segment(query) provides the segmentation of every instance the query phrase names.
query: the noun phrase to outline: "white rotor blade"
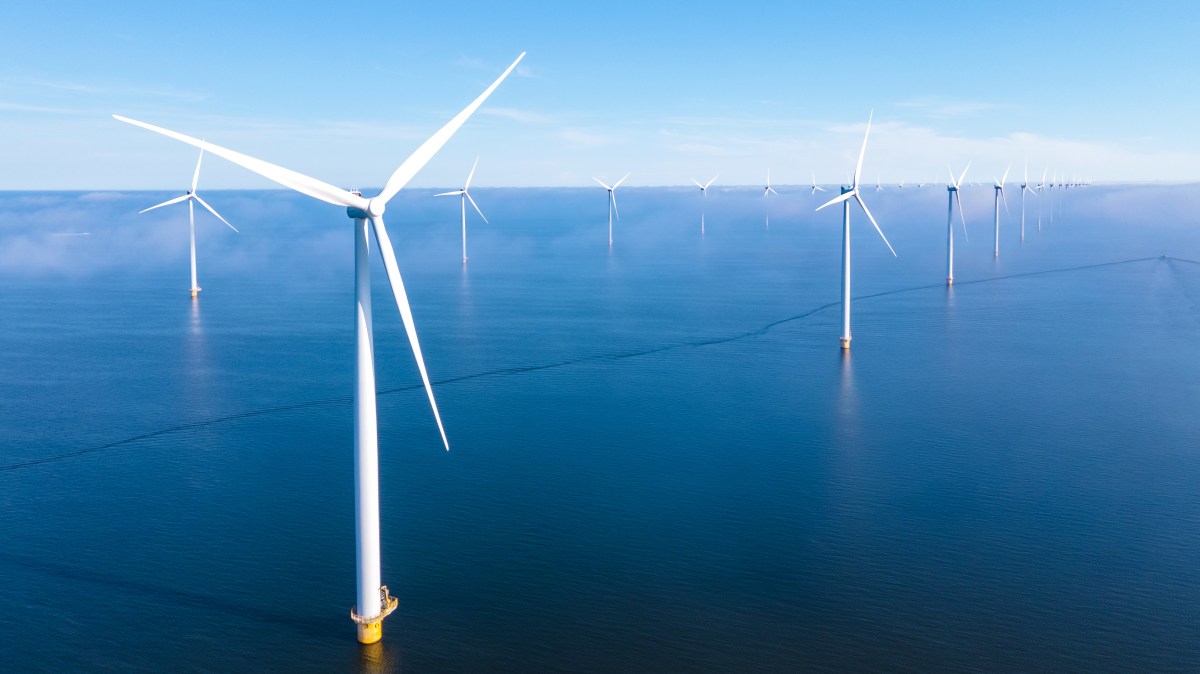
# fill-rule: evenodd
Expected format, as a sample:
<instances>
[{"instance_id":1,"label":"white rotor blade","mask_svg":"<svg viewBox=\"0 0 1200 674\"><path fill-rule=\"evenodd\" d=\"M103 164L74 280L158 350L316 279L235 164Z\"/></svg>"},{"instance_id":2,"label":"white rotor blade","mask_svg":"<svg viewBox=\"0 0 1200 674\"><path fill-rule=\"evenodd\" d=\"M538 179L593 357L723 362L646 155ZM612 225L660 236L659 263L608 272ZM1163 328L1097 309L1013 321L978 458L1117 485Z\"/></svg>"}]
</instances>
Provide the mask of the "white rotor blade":
<instances>
[{"instance_id":1,"label":"white rotor blade","mask_svg":"<svg viewBox=\"0 0 1200 674\"><path fill-rule=\"evenodd\" d=\"M600 184L606 189L611 191L611 190L615 188L609 186L605 183L597 178L594 177L593 179Z\"/></svg>"},{"instance_id":2,"label":"white rotor blade","mask_svg":"<svg viewBox=\"0 0 1200 674\"><path fill-rule=\"evenodd\" d=\"M691 178L692 182L699 188L703 190L705 189L705 186L700 183L695 179Z\"/></svg>"},{"instance_id":3,"label":"white rotor blade","mask_svg":"<svg viewBox=\"0 0 1200 674\"><path fill-rule=\"evenodd\" d=\"M971 162L969 161L964 170L960 176L955 186L959 188L962 184L966 174L969 169Z\"/></svg>"},{"instance_id":4,"label":"white rotor blade","mask_svg":"<svg viewBox=\"0 0 1200 674\"><path fill-rule=\"evenodd\" d=\"M773 187L768 186L767 189L769 192L778 196L778 194Z\"/></svg>"},{"instance_id":5,"label":"white rotor blade","mask_svg":"<svg viewBox=\"0 0 1200 674\"><path fill-rule=\"evenodd\" d=\"M857 188L859 184L861 169L864 158L872 120L873 118L873 109L870 114L863 143L860 152L853 178L853 187Z\"/></svg>"},{"instance_id":6,"label":"white rotor blade","mask_svg":"<svg viewBox=\"0 0 1200 674\"><path fill-rule=\"evenodd\" d=\"M614 190L620 186L631 174L632 173L628 173L624 176L613 185L612 189Z\"/></svg>"},{"instance_id":7,"label":"white rotor blade","mask_svg":"<svg viewBox=\"0 0 1200 674\"><path fill-rule=\"evenodd\" d=\"M464 190L463 194L466 198L472 205L485 223L490 224L478 206L469 193Z\"/></svg>"},{"instance_id":8,"label":"white rotor blade","mask_svg":"<svg viewBox=\"0 0 1200 674\"><path fill-rule=\"evenodd\" d=\"M856 201L863 210L889 249L892 253L894 257L898 257L896 253L886 238L886 237L861 198L857 193L854 193Z\"/></svg>"},{"instance_id":9,"label":"white rotor blade","mask_svg":"<svg viewBox=\"0 0 1200 674\"><path fill-rule=\"evenodd\" d=\"M814 210L818 211L828 206L843 202L853 197L857 194L857 190L852 190L832 199Z\"/></svg>"},{"instance_id":10,"label":"white rotor blade","mask_svg":"<svg viewBox=\"0 0 1200 674\"><path fill-rule=\"evenodd\" d=\"M197 163L194 172L193 179L191 185L191 190L194 194L197 188L199 174L203 157L204 152L201 148Z\"/></svg>"},{"instance_id":11,"label":"white rotor blade","mask_svg":"<svg viewBox=\"0 0 1200 674\"><path fill-rule=\"evenodd\" d=\"M464 190L461 189L437 194L434 195L435 197L446 196L460 195L464 193Z\"/></svg>"},{"instance_id":12,"label":"white rotor blade","mask_svg":"<svg viewBox=\"0 0 1200 674\"><path fill-rule=\"evenodd\" d=\"M947 169L949 174L950 182L949 184L952 186L957 187L955 181L955 177L951 167L947 164Z\"/></svg>"},{"instance_id":13,"label":"white rotor blade","mask_svg":"<svg viewBox=\"0 0 1200 674\"><path fill-rule=\"evenodd\" d=\"M960 219L962 223L964 236L965 240L969 241L969 237L967 231L967 227L965 221L965 217L961 203L961 199L957 190L954 193L954 198L958 205L960 214Z\"/></svg>"},{"instance_id":14,"label":"white rotor blade","mask_svg":"<svg viewBox=\"0 0 1200 674\"><path fill-rule=\"evenodd\" d=\"M192 195L188 194L180 196L142 210L138 212L140 214L165 206L180 202L188 199Z\"/></svg>"},{"instance_id":15,"label":"white rotor blade","mask_svg":"<svg viewBox=\"0 0 1200 674\"><path fill-rule=\"evenodd\" d=\"M284 186L325 202L341 206L359 208L365 210L368 206L368 200L314 178L299 173L235 151L173 131L118 115L112 115L117 120L155 132L202 149L221 157Z\"/></svg>"},{"instance_id":16,"label":"white rotor blade","mask_svg":"<svg viewBox=\"0 0 1200 674\"><path fill-rule=\"evenodd\" d=\"M394 252L381 217L376 217L371 220L376 239L401 317L426 391L446 450L449 450L448 442L436 403L421 351L410 306L399 271Z\"/></svg>"},{"instance_id":17,"label":"white rotor blade","mask_svg":"<svg viewBox=\"0 0 1200 674\"><path fill-rule=\"evenodd\" d=\"M1011 170L1011 161L1003 176L1000 181L1001 188L1006 184L1007 177Z\"/></svg>"},{"instance_id":18,"label":"white rotor blade","mask_svg":"<svg viewBox=\"0 0 1200 674\"><path fill-rule=\"evenodd\" d=\"M204 200L193 192L193 197L205 208L235 232L240 233L237 229L226 220L212 207Z\"/></svg>"},{"instance_id":19,"label":"white rotor blade","mask_svg":"<svg viewBox=\"0 0 1200 674\"><path fill-rule=\"evenodd\" d=\"M479 158L478 155L469 174L463 189L464 193L468 189L478 164Z\"/></svg>"},{"instance_id":20,"label":"white rotor blade","mask_svg":"<svg viewBox=\"0 0 1200 674\"><path fill-rule=\"evenodd\" d=\"M612 202L613 210L615 215L618 220L620 219L619 212L615 195L615 191L610 191L610 197Z\"/></svg>"},{"instance_id":21,"label":"white rotor blade","mask_svg":"<svg viewBox=\"0 0 1200 674\"><path fill-rule=\"evenodd\" d=\"M706 191L708 187L716 180L718 176L716 175L708 181L703 187Z\"/></svg>"},{"instance_id":22,"label":"white rotor blade","mask_svg":"<svg viewBox=\"0 0 1200 674\"><path fill-rule=\"evenodd\" d=\"M1005 208L1008 219L1009 224L1013 223L1012 222L1012 217L1011 212L1007 204L1006 193L1003 189L1000 190L1001 196L1001 200Z\"/></svg>"},{"instance_id":23,"label":"white rotor blade","mask_svg":"<svg viewBox=\"0 0 1200 674\"><path fill-rule=\"evenodd\" d=\"M419 172L508 76L525 56L523 51L517 58L491 85L470 104L426 141L396 169L376 198L381 199L383 203L387 202Z\"/></svg>"}]
</instances>

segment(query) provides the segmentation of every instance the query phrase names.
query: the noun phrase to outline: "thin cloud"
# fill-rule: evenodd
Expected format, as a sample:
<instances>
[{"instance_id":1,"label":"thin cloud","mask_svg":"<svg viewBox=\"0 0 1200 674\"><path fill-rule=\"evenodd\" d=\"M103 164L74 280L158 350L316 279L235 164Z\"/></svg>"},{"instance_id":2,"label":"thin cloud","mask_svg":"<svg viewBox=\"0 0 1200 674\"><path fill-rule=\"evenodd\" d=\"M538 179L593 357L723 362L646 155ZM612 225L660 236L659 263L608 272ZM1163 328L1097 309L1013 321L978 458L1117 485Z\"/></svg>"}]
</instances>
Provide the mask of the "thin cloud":
<instances>
[{"instance_id":1,"label":"thin cloud","mask_svg":"<svg viewBox=\"0 0 1200 674\"><path fill-rule=\"evenodd\" d=\"M990 102L954 100L936 96L925 96L895 103L896 107L914 110L930 117L948 119L974 116L982 112L998 109L1004 106Z\"/></svg>"},{"instance_id":2,"label":"thin cloud","mask_svg":"<svg viewBox=\"0 0 1200 674\"><path fill-rule=\"evenodd\" d=\"M496 117L528 124L541 125L551 124L555 122L554 118L548 115L543 114L511 107L483 107L478 111L478 115Z\"/></svg>"}]
</instances>

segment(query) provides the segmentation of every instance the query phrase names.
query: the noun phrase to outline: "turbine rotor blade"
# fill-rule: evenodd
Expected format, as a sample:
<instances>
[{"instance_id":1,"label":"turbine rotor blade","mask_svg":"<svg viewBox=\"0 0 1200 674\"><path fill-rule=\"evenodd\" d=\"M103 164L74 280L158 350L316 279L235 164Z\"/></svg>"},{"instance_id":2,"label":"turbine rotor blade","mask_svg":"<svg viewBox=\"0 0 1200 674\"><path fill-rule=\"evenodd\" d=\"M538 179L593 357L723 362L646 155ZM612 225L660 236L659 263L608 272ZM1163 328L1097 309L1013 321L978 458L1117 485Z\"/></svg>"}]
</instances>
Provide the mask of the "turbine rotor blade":
<instances>
[{"instance_id":1,"label":"turbine rotor blade","mask_svg":"<svg viewBox=\"0 0 1200 674\"><path fill-rule=\"evenodd\" d=\"M872 120L873 120L873 109L870 114L863 142L858 159L853 177L853 182L852 187L857 188L859 184L861 169L864 158Z\"/></svg>"},{"instance_id":2,"label":"turbine rotor blade","mask_svg":"<svg viewBox=\"0 0 1200 674\"><path fill-rule=\"evenodd\" d=\"M201 205L235 232L240 233L240 231L238 230L225 219L212 207L203 199L193 192L193 196Z\"/></svg>"},{"instance_id":3,"label":"turbine rotor blade","mask_svg":"<svg viewBox=\"0 0 1200 674\"><path fill-rule=\"evenodd\" d=\"M700 183L695 179L691 178L692 182L699 188L703 190L706 189L705 186Z\"/></svg>"},{"instance_id":4,"label":"turbine rotor blade","mask_svg":"<svg viewBox=\"0 0 1200 674\"><path fill-rule=\"evenodd\" d=\"M416 175L449 140L507 77L525 56L523 51L512 64L481 94L471 103L428 139L396 169L376 198L385 204Z\"/></svg>"},{"instance_id":5,"label":"turbine rotor blade","mask_svg":"<svg viewBox=\"0 0 1200 674\"><path fill-rule=\"evenodd\" d=\"M199 173L200 173L201 163L203 158L204 150L201 148L197 163L194 172L193 179L191 185L191 190L194 194L197 188Z\"/></svg>"},{"instance_id":6,"label":"turbine rotor blade","mask_svg":"<svg viewBox=\"0 0 1200 674\"><path fill-rule=\"evenodd\" d=\"M965 178L965 176L971 164L970 160L964 169L964 170L960 176L955 186L960 188Z\"/></svg>"},{"instance_id":7,"label":"turbine rotor blade","mask_svg":"<svg viewBox=\"0 0 1200 674\"><path fill-rule=\"evenodd\" d=\"M436 197L447 196L460 195L464 193L464 190L461 189L452 191L432 195Z\"/></svg>"},{"instance_id":8,"label":"turbine rotor blade","mask_svg":"<svg viewBox=\"0 0 1200 674\"><path fill-rule=\"evenodd\" d=\"M716 180L718 176L714 174L714 177L709 180L703 187L706 191L708 187Z\"/></svg>"},{"instance_id":9,"label":"turbine rotor blade","mask_svg":"<svg viewBox=\"0 0 1200 674\"><path fill-rule=\"evenodd\" d=\"M856 201L863 210L889 249L892 253L894 257L898 257L896 253L893 249L869 210L861 198L857 193L854 193Z\"/></svg>"},{"instance_id":10,"label":"turbine rotor blade","mask_svg":"<svg viewBox=\"0 0 1200 674\"><path fill-rule=\"evenodd\" d=\"M1006 183L1007 177L1011 170L1012 164L1010 162L1000 182L1002 188Z\"/></svg>"},{"instance_id":11,"label":"turbine rotor blade","mask_svg":"<svg viewBox=\"0 0 1200 674\"><path fill-rule=\"evenodd\" d=\"M190 198L191 194L187 194L180 196L150 207L137 212L140 214L159 208L181 202Z\"/></svg>"},{"instance_id":12,"label":"turbine rotor blade","mask_svg":"<svg viewBox=\"0 0 1200 674\"><path fill-rule=\"evenodd\" d=\"M112 115L117 120L155 132L196 147L223 158L284 186L322 201L336 205L367 210L368 200L324 182L289 169L180 133L118 115Z\"/></svg>"},{"instance_id":13,"label":"turbine rotor blade","mask_svg":"<svg viewBox=\"0 0 1200 674\"><path fill-rule=\"evenodd\" d=\"M592 178L598 183L604 187L606 189L610 191L614 189L614 188L609 186L605 183L597 178Z\"/></svg>"},{"instance_id":14,"label":"turbine rotor blade","mask_svg":"<svg viewBox=\"0 0 1200 674\"><path fill-rule=\"evenodd\" d=\"M954 198L958 205L964 234L964 240L969 241L969 237L967 231L967 227L965 221L965 217L961 203L961 199L957 190L954 193Z\"/></svg>"},{"instance_id":15,"label":"turbine rotor blade","mask_svg":"<svg viewBox=\"0 0 1200 674\"><path fill-rule=\"evenodd\" d=\"M828 206L843 202L857 195L857 190L851 190L832 199L814 210L818 211Z\"/></svg>"},{"instance_id":16,"label":"turbine rotor blade","mask_svg":"<svg viewBox=\"0 0 1200 674\"><path fill-rule=\"evenodd\" d=\"M617 220L620 220L619 211L617 207L617 201L615 195L615 190L610 191L610 196L612 203L614 213L616 216Z\"/></svg>"},{"instance_id":17,"label":"turbine rotor blade","mask_svg":"<svg viewBox=\"0 0 1200 674\"><path fill-rule=\"evenodd\" d=\"M478 164L479 158L478 155L469 174L463 189L464 193L468 189Z\"/></svg>"},{"instance_id":18,"label":"turbine rotor blade","mask_svg":"<svg viewBox=\"0 0 1200 674\"><path fill-rule=\"evenodd\" d=\"M449 450L448 442L436 403L420 347L410 306L392 247L381 216L375 216L371 220L375 236L401 317L428 397L446 450Z\"/></svg>"},{"instance_id":19,"label":"turbine rotor blade","mask_svg":"<svg viewBox=\"0 0 1200 674\"><path fill-rule=\"evenodd\" d=\"M469 193L464 190L463 194L466 198L472 205L485 223L490 224L478 206Z\"/></svg>"},{"instance_id":20,"label":"turbine rotor blade","mask_svg":"<svg viewBox=\"0 0 1200 674\"><path fill-rule=\"evenodd\" d=\"M631 173L628 173L619 180L613 185L612 189L614 190L618 187L628 178Z\"/></svg>"}]
</instances>

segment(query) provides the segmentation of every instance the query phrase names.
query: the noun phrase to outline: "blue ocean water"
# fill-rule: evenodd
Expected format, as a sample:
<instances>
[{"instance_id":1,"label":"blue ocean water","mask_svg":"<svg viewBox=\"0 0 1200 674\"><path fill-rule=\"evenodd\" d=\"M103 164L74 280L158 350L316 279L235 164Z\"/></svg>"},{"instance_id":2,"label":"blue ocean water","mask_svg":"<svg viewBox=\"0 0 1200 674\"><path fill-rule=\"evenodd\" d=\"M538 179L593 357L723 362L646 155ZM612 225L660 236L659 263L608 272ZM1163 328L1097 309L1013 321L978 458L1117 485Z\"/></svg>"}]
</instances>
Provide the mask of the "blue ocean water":
<instances>
[{"instance_id":1,"label":"blue ocean water","mask_svg":"<svg viewBox=\"0 0 1200 674\"><path fill-rule=\"evenodd\" d=\"M1025 239L1002 212L1001 256L992 257L992 189L964 189L970 240L956 236L955 287L944 287L945 190L904 188L864 194L899 255L895 259L854 211L854 339L849 356L839 350L840 213L812 212L823 196L797 187L764 201L758 188L712 188L702 237L697 189L623 187L611 251L603 189L477 189L474 195L492 224L468 220L468 265L461 264L458 202L405 191L389 207L387 217L453 451L444 452L381 269L374 269L383 531L383 580L401 601L377 648L359 647L347 614L354 601L352 444L352 227L341 210L280 191L205 194L242 234L198 213L199 301L189 300L185 209L134 215L170 193L0 193L0 671L1200 671L1200 229L1197 186L1076 187L1026 211Z\"/></svg>"}]
</instances>

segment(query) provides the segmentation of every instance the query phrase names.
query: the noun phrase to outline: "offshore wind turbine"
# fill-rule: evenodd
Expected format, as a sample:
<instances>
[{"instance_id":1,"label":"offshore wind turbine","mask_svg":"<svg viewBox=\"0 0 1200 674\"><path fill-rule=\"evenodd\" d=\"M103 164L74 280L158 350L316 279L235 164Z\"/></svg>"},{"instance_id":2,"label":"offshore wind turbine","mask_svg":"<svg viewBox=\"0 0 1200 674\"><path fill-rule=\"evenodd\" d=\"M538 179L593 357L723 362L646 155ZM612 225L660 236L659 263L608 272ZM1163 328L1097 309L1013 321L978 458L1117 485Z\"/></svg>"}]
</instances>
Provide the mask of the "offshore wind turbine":
<instances>
[{"instance_id":1,"label":"offshore wind turbine","mask_svg":"<svg viewBox=\"0 0 1200 674\"><path fill-rule=\"evenodd\" d=\"M630 174L628 173L614 184L610 186L594 177L593 179L606 189L608 193L609 222L609 246L612 247L613 243L612 232L613 217L615 213L619 221L619 212L617 208L615 197L615 191L619 186Z\"/></svg>"},{"instance_id":2,"label":"offshore wind turbine","mask_svg":"<svg viewBox=\"0 0 1200 674\"><path fill-rule=\"evenodd\" d=\"M770 171L768 167L767 174L767 181L764 189L763 196L764 200L769 194L774 194L778 196L778 194L771 185L770 178ZM769 228L769 212L765 217L765 228Z\"/></svg>"},{"instance_id":3,"label":"offshore wind turbine","mask_svg":"<svg viewBox=\"0 0 1200 674\"><path fill-rule=\"evenodd\" d=\"M465 205L468 200L486 224L490 224L474 200L469 194L469 186L478 164L479 158L477 157L464 186L460 189L435 195L436 196L448 196L459 195L461 198L462 228L462 261L465 265L468 259L466 249L466 218Z\"/></svg>"},{"instance_id":4,"label":"offshore wind turbine","mask_svg":"<svg viewBox=\"0 0 1200 674\"><path fill-rule=\"evenodd\" d=\"M969 169L970 161L956 181L952 171L948 168L950 175L950 181L947 186L948 194L948 211L947 230L948 234L947 245L947 285L953 285L953 263L954 257L952 215L954 202L958 202L960 217L964 232L964 240L968 236L959 192L966 174Z\"/></svg>"},{"instance_id":5,"label":"offshore wind turbine","mask_svg":"<svg viewBox=\"0 0 1200 674\"><path fill-rule=\"evenodd\" d=\"M818 185L815 179L815 170L812 175L813 179L812 188L811 194L815 195L817 191L823 192L828 191Z\"/></svg>"},{"instance_id":6,"label":"offshore wind turbine","mask_svg":"<svg viewBox=\"0 0 1200 674\"><path fill-rule=\"evenodd\" d=\"M1007 177L1011 169L1011 162L1004 174L1003 178L997 179L994 178L994 225L995 237L994 256L998 257L999 251L999 208L1001 200L1003 200L1006 211L1009 215L1011 225L1011 215L1008 210L1004 188Z\"/></svg>"},{"instance_id":7,"label":"offshore wind turbine","mask_svg":"<svg viewBox=\"0 0 1200 674\"><path fill-rule=\"evenodd\" d=\"M702 196L701 230L703 236L705 232L705 207L708 188L715 180L718 176L714 175L707 183L702 184L693 178L691 180L700 189Z\"/></svg>"},{"instance_id":8,"label":"offshore wind turbine","mask_svg":"<svg viewBox=\"0 0 1200 674\"><path fill-rule=\"evenodd\" d=\"M233 231L239 231L198 195L197 190L198 179L204 152L201 148L190 189L183 195L139 211L140 214L162 207L185 201L188 201L189 215L189 230L191 277L190 297L196 298L201 289L198 285L197 276L194 213L194 202L198 202Z\"/></svg>"},{"instance_id":9,"label":"offshore wind turbine","mask_svg":"<svg viewBox=\"0 0 1200 674\"><path fill-rule=\"evenodd\" d=\"M817 208L817 211L840 202L843 206L842 284L843 330L840 339L841 349L849 350L851 338L850 322L851 282L850 272L851 268L850 243L850 199L854 199L862 209L894 256L897 255L862 199L859 188L861 170L873 115L873 110L868 121L863 143L853 176L850 187L842 187L840 196L834 198Z\"/></svg>"},{"instance_id":10,"label":"offshore wind turbine","mask_svg":"<svg viewBox=\"0 0 1200 674\"><path fill-rule=\"evenodd\" d=\"M354 223L355 261L355 336L356 346L354 446L357 591L357 604L350 614L357 627L358 640L365 644L378 642L382 635L381 621L397 607L397 600L390 596L380 577L380 532L376 395L369 267L368 262L370 237L373 232L444 446L449 447L420 348L410 306L383 217L387 204L431 159L516 67L526 54L522 53L486 90L420 146L393 172L378 195L369 199L283 167L179 133L117 115L116 119L206 150L291 189L328 203L344 207Z\"/></svg>"},{"instance_id":11,"label":"offshore wind turbine","mask_svg":"<svg viewBox=\"0 0 1200 674\"><path fill-rule=\"evenodd\" d=\"M1025 196L1026 192L1030 192L1033 196L1037 196L1036 190L1029 186L1028 169L1028 163L1026 159L1024 170L1024 179L1020 186L1021 202L1021 229L1020 238L1022 242L1025 237Z\"/></svg>"}]
</instances>

